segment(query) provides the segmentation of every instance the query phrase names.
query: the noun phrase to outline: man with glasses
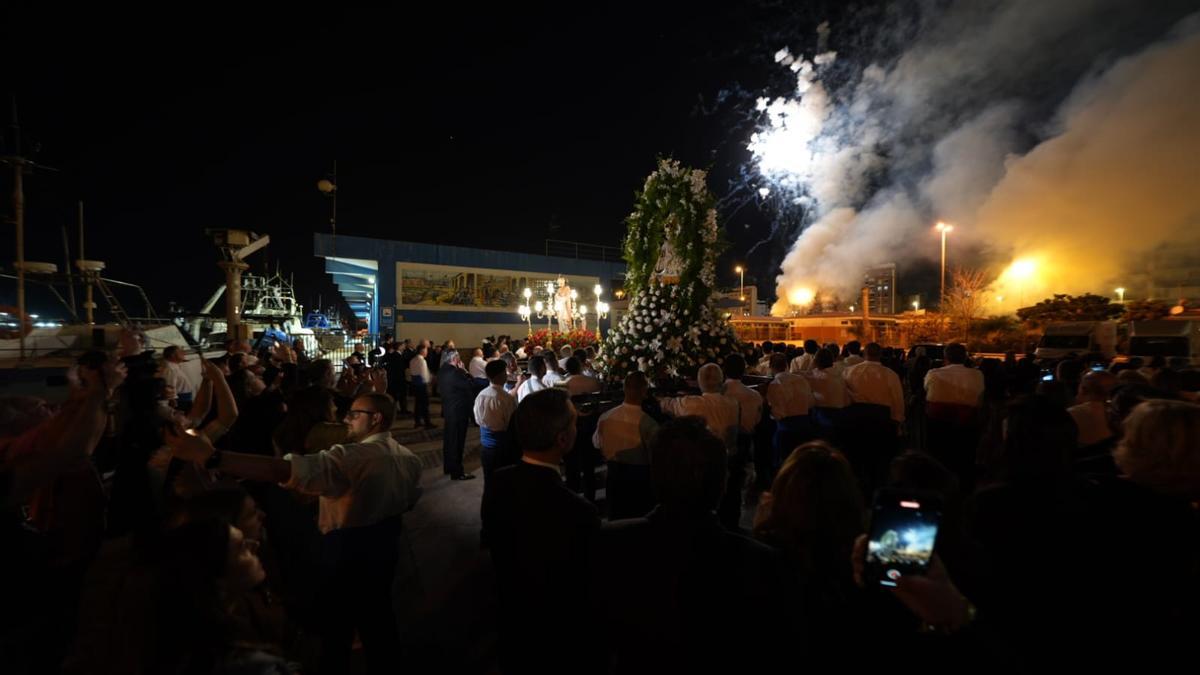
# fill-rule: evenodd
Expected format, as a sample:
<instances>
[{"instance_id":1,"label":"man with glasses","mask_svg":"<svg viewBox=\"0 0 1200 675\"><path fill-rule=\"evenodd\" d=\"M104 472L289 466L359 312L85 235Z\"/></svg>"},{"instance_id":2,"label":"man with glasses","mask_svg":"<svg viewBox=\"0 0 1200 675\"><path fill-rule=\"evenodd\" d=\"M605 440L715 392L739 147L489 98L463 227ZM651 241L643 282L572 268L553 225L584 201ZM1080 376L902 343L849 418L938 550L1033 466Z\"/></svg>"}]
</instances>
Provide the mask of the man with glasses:
<instances>
[{"instance_id":1,"label":"man with glasses","mask_svg":"<svg viewBox=\"0 0 1200 675\"><path fill-rule=\"evenodd\" d=\"M288 454L281 458L216 451L204 436L166 435L174 455L182 460L203 461L206 467L246 479L275 482L297 492L319 496L319 526L323 536L320 562L324 578L318 592L325 626L321 672L343 672L347 667L355 630L362 640L369 673L397 667L397 633L391 598L392 582L399 557L397 547L403 513L413 508L419 496L420 460L409 450L395 441L390 432L395 414L395 401L384 393L368 393L355 398L344 420L349 428L347 441L312 455Z\"/></svg>"}]
</instances>

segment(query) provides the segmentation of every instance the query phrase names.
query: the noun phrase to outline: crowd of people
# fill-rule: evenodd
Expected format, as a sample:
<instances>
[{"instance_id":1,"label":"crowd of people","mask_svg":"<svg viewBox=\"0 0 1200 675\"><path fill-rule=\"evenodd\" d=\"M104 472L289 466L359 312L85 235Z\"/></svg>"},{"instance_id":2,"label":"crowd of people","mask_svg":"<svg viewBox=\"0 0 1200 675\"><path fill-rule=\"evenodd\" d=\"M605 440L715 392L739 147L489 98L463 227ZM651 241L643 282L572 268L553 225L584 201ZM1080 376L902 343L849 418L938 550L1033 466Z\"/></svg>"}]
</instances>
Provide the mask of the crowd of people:
<instances>
[{"instance_id":1,"label":"crowd of people","mask_svg":"<svg viewBox=\"0 0 1200 675\"><path fill-rule=\"evenodd\" d=\"M495 568L495 673L745 672L772 667L1034 670L1058 663L1086 667L1128 660L1149 667L1187 649L1200 597L1200 371L1158 363L1097 363L1084 356L1046 365L1029 357L973 360L958 343L935 355L863 344L745 344L740 352L684 373L633 372L621 382L604 382L595 349L563 345L553 352L502 337L461 352L453 343L386 339L337 363L305 354L301 345L229 343L222 358L201 361L202 379L189 380L180 349L148 350L128 331L115 352L89 351L72 370L70 397L58 407L25 396L0 399L0 487L6 588L0 651L8 672L129 673L347 673L357 642L367 672L402 672L408 662L393 600L406 516L422 496L422 462L394 436L440 430L445 480L470 481L464 458L469 428L478 426L483 481L480 540ZM936 495L943 513L932 566L889 590L874 587L863 571L872 495L880 488ZM440 425L431 418L430 397L441 401Z\"/></svg>"}]
</instances>

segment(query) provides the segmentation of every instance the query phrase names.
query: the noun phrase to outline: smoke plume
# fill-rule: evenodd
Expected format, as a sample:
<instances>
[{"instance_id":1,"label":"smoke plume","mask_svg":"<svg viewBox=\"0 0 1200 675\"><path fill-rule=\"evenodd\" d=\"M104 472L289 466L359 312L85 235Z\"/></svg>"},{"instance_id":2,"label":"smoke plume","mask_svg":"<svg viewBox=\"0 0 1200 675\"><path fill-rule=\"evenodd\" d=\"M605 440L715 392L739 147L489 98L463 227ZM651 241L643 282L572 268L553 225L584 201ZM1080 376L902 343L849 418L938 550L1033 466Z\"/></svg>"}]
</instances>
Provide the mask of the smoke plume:
<instances>
[{"instance_id":1,"label":"smoke plume","mask_svg":"<svg viewBox=\"0 0 1200 675\"><path fill-rule=\"evenodd\" d=\"M1163 2L1148 6L1114 0L1011 0L922 6L923 12L890 25L875 43L907 45L867 56L836 52L838 27L821 26L817 53L811 60L781 49L775 60L796 74L796 96L759 102L765 123L749 145L766 183L808 207L809 223L783 261L774 313L781 314L824 293L854 298L867 266L938 256L935 221L953 223L951 264L985 267L994 279L995 307L1009 309L1050 292L1110 292L1114 285L1133 286L1140 256L1158 246L1190 238L1200 223L1200 124L1200 20L1195 3Z\"/></svg>"}]
</instances>

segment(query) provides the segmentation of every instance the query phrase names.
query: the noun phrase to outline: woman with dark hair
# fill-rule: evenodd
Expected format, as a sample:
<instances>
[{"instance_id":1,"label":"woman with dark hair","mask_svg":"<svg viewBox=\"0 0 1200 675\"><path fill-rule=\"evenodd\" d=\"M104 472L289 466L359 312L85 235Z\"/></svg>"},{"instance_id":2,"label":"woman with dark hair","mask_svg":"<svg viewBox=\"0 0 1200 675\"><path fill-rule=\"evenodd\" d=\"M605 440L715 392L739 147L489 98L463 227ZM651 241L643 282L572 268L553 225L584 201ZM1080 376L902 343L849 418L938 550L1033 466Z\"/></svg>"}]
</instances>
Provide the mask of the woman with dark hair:
<instances>
[{"instance_id":1,"label":"woman with dark hair","mask_svg":"<svg viewBox=\"0 0 1200 675\"><path fill-rule=\"evenodd\" d=\"M831 662L862 642L864 592L854 584L851 555L856 537L864 531L865 509L853 470L843 454L823 441L813 441L797 447L786 459L776 475L771 491L763 494L755 520L754 536L781 551L793 576L790 580L789 611L793 612L792 622L801 633L805 645L819 662Z\"/></svg>"},{"instance_id":2,"label":"woman with dark hair","mask_svg":"<svg viewBox=\"0 0 1200 675\"><path fill-rule=\"evenodd\" d=\"M155 672L190 673L235 672L260 673L291 673L286 663L269 652L278 649L274 645L244 641L235 611L247 594L265 581L265 573L257 555L258 543L245 537L242 531L220 518L211 518L188 523L165 534L159 563L160 575L156 635L153 643Z\"/></svg>"}]
</instances>

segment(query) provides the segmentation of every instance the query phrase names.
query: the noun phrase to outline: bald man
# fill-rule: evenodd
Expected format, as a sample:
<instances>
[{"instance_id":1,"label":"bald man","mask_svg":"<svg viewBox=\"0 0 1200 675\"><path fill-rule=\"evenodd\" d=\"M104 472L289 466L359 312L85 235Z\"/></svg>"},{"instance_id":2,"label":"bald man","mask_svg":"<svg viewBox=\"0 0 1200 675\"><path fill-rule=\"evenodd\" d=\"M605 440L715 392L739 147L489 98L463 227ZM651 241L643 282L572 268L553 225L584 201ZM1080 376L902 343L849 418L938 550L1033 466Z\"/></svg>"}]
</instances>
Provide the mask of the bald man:
<instances>
[{"instance_id":1,"label":"bald man","mask_svg":"<svg viewBox=\"0 0 1200 675\"><path fill-rule=\"evenodd\" d=\"M1078 403L1068 409L1078 428L1078 447L1085 448L1109 441L1113 436L1107 417L1107 402L1117 385L1117 377L1106 371L1091 371L1084 375L1078 388L1077 399Z\"/></svg>"}]
</instances>

